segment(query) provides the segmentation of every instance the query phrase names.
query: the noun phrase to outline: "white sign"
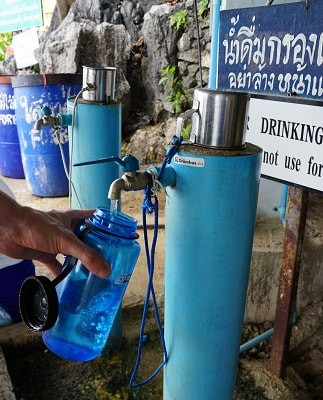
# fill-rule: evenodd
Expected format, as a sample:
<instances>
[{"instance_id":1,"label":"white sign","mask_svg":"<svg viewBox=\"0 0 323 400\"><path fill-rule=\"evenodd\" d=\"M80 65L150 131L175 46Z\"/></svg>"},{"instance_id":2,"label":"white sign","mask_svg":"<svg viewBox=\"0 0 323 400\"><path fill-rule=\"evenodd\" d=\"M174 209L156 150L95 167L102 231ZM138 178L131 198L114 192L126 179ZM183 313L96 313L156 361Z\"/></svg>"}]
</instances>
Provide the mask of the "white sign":
<instances>
[{"instance_id":1,"label":"white sign","mask_svg":"<svg viewBox=\"0 0 323 400\"><path fill-rule=\"evenodd\" d=\"M193 167L204 168L204 159L202 158L198 158L185 156L181 156L177 154L174 157L174 163L177 164Z\"/></svg>"},{"instance_id":2,"label":"white sign","mask_svg":"<svg viewBox=\"0 0 323 400\"><path fill-rule=\"evenodd\" d=\"M250 102L249 117L247 135L247 141L263 148L263 157L261 174L270 177L323 192L323 107L304 104L299 104L252 98Z\"/></svg>"},{"instance_id":3,"label":"white sign","mask_svg":"<svg viewBox=\"0 0 323 400\"><path fill-rule=\"evenodd\" d=\"M17 66L18 69L28 67L37 64L38 62L34 56L34 50L39 47L39 43L38 36L36 28L33 28L19 34L13 36L12 42Z\"/></svg>"}]
</instances>

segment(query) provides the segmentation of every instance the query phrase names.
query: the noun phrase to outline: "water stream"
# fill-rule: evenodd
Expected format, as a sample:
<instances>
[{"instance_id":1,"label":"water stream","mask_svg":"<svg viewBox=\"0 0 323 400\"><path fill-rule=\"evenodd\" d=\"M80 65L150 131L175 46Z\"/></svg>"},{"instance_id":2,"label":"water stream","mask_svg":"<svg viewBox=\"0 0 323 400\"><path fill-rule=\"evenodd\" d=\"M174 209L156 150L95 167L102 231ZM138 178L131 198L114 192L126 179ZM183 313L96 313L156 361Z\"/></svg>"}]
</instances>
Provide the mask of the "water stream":
<instances>
[{"instance_id":1,"label":"water stream","mask_svg":"<svg viewBox=\"0 0 323 400\"><path fill-rule=\"evenodd\" d=\"M110 209L111 213L116 213L118 210L118 200L111 200Z\"/></svg>"}]
</instances>

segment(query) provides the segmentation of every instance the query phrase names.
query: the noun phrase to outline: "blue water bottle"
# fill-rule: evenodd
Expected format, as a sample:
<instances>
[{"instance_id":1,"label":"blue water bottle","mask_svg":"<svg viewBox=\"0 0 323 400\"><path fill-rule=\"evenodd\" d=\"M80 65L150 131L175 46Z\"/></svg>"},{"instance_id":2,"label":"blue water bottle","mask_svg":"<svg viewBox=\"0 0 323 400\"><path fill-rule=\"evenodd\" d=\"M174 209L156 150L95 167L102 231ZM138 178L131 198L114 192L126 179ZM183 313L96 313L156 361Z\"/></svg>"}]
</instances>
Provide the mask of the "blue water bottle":
<instances>
[{"instance_id":1,"label":"blue water bottle","mask_svg":"<svg viewBox=\"0 0 323 400\"><path fill-rule=\"evenodd\" d=\"M105 208L97 208L93 216L80 225L76 232L86 244L100 253L111 266L111 275L107 278L100 278L92 273L78 260L69 256L65 260L62 273L66 270L66 275L56 286L58 305L58 313L53 325L52 317L48 317L48 299L52 297L48 290L47 281L38 277L37 286L31 297L25 295L30 293L35 280L31 277L22 291L22 307L27 315L24 319L30 329L41 331L43 340L48 349L60 357L75 361L87 361L99 356L104 348L127 286L140 252L140 246L135 240L139 237L136 233L137 221L129 216L117 211L111 211ZM33 313L29 310L33 309Z\"/></svg>"}]
</instances>

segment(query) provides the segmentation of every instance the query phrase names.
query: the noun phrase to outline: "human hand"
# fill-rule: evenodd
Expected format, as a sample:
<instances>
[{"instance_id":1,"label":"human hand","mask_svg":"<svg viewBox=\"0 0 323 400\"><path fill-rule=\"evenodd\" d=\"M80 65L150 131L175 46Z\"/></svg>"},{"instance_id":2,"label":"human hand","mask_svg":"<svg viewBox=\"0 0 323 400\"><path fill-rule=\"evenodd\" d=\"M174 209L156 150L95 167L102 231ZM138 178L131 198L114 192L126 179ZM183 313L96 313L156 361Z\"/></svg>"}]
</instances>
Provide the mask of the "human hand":
<instances>
[{"instance_id":1,"label":"human hand","mask_svg":"<svg viewBox=\"0 0 323 400\"><path fill-rule=\"evenodd\" d=\"M59 211L55 210L46 212L27 207L22 206L8 196L0 190L0 252L10 257L18 259L30 259L39 261L43 263L53 272L55 276L60 273L62 266L60 262L56 259L57 254L70 255L78 259L92 272L100 277L104 278L108 276L111 272L109 264L104 260L102 256L82 242L74 233L74 229L79 222L92 214L93 210L71 210Z\"/></svg>"}]
</instances>

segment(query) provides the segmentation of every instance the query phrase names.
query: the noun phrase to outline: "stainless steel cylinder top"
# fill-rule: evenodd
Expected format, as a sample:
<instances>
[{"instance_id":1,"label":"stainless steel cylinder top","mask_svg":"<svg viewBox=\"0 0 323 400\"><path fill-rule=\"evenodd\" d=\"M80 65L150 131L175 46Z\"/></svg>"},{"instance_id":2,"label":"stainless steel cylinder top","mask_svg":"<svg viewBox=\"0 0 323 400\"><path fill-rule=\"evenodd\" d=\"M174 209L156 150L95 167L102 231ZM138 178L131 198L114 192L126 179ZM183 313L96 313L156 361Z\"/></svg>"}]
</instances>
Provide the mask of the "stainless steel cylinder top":
<instances>
[{"instance_id":1,"label":"stainless steel cylinder top","mask_svg":"<svg viewBox=\"0 0 323 400\"><path fill-rule=\"evenodd\" d=\"M83 66L83 88L87 87L91 90L83 91L82 98L89 101L109 103L115 98L115 92L116 68L112 67L106 67L98 68Z\"/></svg>"},{"instance_id":2,"label":"stainless steel cylinder top","mask_svg":"<svg viewBox=\"0 0 323 400\"><path fill-rule=\"evenodd\" d=\"M192 114L192 125L190 137L190 141L196 144L201 145L210 146L223 149L242 149L245 145L245 139L246 133L249 102L249 95L245 93L228 92L209 89L195 89L194 94L193 108L186 114Z\"/></svg>"}]
</instances>

